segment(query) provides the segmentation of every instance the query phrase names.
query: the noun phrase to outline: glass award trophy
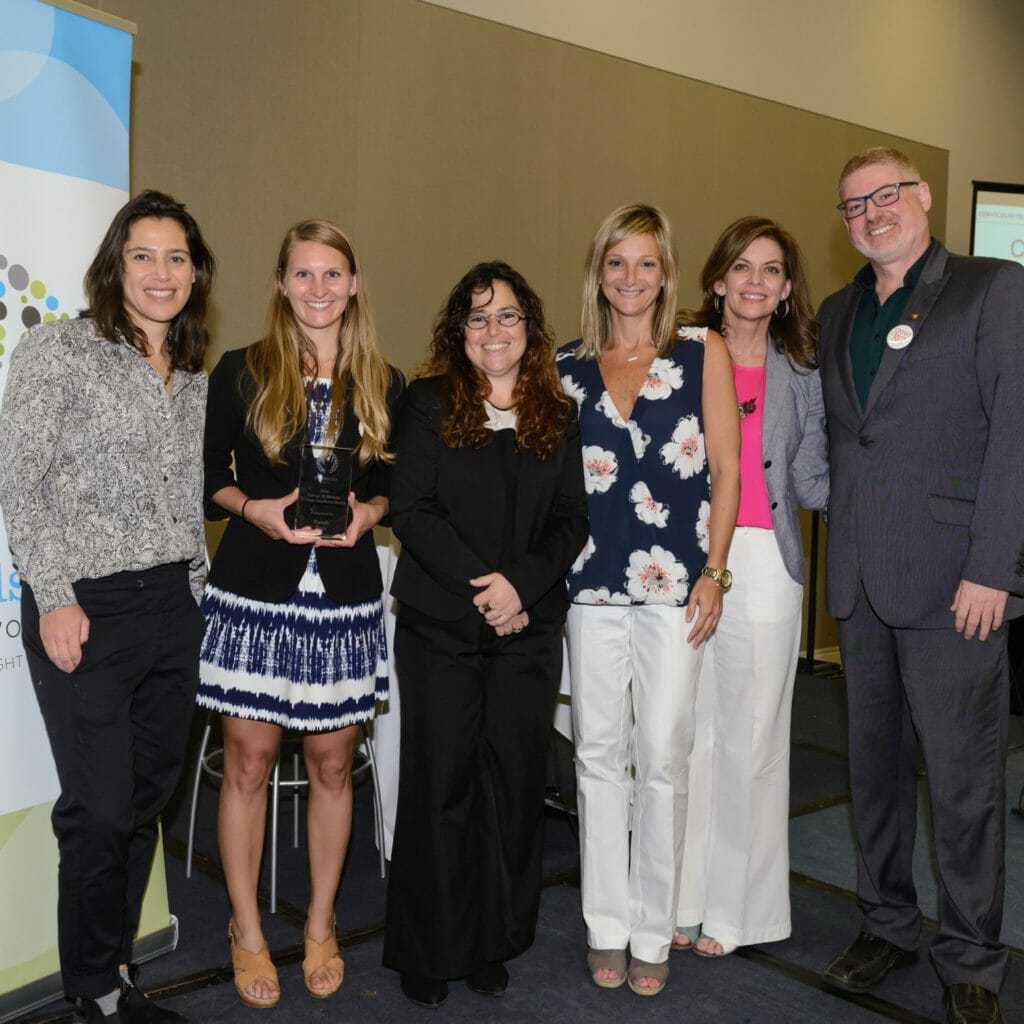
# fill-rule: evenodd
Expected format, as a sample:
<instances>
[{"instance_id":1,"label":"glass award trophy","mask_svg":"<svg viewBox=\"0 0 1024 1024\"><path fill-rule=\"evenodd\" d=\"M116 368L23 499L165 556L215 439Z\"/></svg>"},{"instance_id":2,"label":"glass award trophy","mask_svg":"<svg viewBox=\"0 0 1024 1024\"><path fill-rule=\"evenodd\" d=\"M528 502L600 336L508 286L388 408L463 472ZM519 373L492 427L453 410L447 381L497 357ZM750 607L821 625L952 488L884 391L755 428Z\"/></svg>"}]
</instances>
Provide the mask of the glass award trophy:
<instances>
[{"instance_id":1,"label":"glass award trophy","mask_svg":"<svg viewBox=\"0 0 1024 1024\"><path fill-rule=\"evenodd\" d=\"M323 537L336 537L344 534L350 519L348 499L351 487L353 464L353 450L326 444L302 444L299 490L295 520L295 529L312 528L321 529Z\"/></svg>"}]
</instances>

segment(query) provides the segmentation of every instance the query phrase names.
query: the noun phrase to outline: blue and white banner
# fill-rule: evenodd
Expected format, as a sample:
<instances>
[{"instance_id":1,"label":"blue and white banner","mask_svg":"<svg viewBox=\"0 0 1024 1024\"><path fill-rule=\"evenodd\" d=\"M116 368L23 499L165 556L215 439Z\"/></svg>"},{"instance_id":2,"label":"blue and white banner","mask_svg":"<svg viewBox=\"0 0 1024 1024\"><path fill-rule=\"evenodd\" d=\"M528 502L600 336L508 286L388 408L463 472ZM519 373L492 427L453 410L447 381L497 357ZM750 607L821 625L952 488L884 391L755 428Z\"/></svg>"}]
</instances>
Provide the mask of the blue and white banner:
<instances>
[{"instance_id":1,"label":"blue and white banner","mask_svg":"<svg viewBox=\"0 0 1024 1024\"><path fill-rule=\"evenodd\" d=\"M127 199L129 183L129 116L132 40L130 32L37 0L0 0L0 393L5 383L11 352L27 329L43 321L73 317L83 304L82 277L112 217ZM0 520L0 771L0 969L0 1019L5 1019L12 994L56 971L56 846L48 814L59 788L20 642L20 589Z\"/></svg>"}]
</instances>

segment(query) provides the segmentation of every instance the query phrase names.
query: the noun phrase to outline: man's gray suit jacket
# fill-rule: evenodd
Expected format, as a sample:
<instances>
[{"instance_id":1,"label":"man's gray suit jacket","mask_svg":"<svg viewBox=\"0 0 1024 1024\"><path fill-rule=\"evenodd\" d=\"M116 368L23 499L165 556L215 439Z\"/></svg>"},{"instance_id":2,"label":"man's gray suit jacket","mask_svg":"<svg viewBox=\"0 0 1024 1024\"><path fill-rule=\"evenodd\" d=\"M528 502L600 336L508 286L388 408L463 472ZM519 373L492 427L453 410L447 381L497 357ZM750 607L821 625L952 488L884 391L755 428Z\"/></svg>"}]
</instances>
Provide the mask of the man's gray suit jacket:
<instances>
[{"instance_id":1,"label":"man's gray suit jacket","mask_svg":"<svg viewBox=\"0 0 1024 1024\"><path fill-rule=\"evenodd\" d=\"M852 377L848 340L862 290L853 283L824 300L819 313L819 362L829 435L831 483L826 558L826 596L830 613L841 620L852 613L861 582L877 615L892 628L936 628L952 626L950 607L961 579L1011 592L1006 617L1024 613L1024 424L1024 267L1008 261L952 255L937 242L904 309L901 323L913 328L913 339L902 350L887 346L865 409L861 408Z\"/></svg>"}]
</instances>

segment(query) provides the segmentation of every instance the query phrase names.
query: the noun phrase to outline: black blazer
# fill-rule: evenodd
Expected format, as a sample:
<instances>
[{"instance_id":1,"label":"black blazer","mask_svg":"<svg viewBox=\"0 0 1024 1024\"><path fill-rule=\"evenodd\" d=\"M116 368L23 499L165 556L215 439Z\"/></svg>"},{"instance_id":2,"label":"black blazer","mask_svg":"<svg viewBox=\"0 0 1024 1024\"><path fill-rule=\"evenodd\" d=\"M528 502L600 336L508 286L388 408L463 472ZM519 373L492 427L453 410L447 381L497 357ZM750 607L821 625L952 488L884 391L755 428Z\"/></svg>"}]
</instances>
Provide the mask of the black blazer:
<instances>
[{"instance_id":1,"label":"black blazer","mask_svg":"<svg viewBox=\"0 0 1024 1024\"><path fill-rule=\"evenodd\" d=\"M479 590L468 583L469 579L500 569L515 587L526 610L538 619L558 620L568 607L564 576L586 542L588 525L578 421L573 407L563 442L543 461L528 451L521 451L512 560L499 567L506 514L505 479L501 452L497 443L478 448L448 448L440 438L447 407L445 378L435 377L415 381L408 387L395 430L396 459L391 476L391 525L403 545L391 591L393 597L438 620L453 621L473 611L472 598Z\"/></svg>"},{"instance_id":2,"label":"black blazer","mask_svg":"<svg viewBox=\"0 0 1024 1024\"><path fill-rule=\"evenodd\" d=\"M244 421L255 386L246 366L245 348L226 352L210 375L204 446L206 516L212 520L228 518L230 514L211 500L213 494L234 483L251 499L284 497L298 486L302 435L292 439L284 448L282 464L273 465ZM307 564L311 545L292 545L268 537L262 530L237 516L232 516L214 557L209 578L217 587L249 598L275 603L286 601L296 589ZM319 548L318 563L325 591L338 604L357 604L380 597L383 587L371 530L352 548ZM352 489L360 501L388 494L389 466L376 462L354 468ZM343 425L338 444L353 449L359 442L358 423L350 397L345 404ZM403 382L400 372L392 368L387 403L393 422ZM293 522L294 506L285 515Z\"/></svg>"}]
</instances>

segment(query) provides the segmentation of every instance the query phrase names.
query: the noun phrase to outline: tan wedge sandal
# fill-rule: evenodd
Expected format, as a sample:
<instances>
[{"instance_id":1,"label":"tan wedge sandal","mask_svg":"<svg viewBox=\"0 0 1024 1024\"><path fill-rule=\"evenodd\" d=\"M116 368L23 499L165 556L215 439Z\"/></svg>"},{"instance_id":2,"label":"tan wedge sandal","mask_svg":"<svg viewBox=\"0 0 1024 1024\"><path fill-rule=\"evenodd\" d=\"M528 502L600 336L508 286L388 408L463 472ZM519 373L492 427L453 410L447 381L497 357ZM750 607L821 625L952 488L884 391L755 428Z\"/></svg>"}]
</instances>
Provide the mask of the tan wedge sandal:
<instances>
[{"instance_id":1,"label":"tan wedge sandal","mask_svg":"<svg viewBox=\"0 0 1024 1024\"><path fill-rule=\"evenodd\" d=\"M332 919L330 931L325 941L318 942L310 937L307 930L304 934L305 948L305 956L302 967L305 985L310 994L316 998L323 999L331 997L340 989L344 980L345 965L341 955L335 932L335 923ZM311 976L323 966L338 973L339 977L335 985L328 988L316 988L311 985Z\"/></svg>"},{"instance_id":2,"label":"tan wedge sandal","mask_svg":"<svg viewBox=\"0 0 1024 1024\"><path fill-rule=\"evenodd\" d=\"M256 1008L270 1008L276 1006L280 999L280 988L276 969L270 958L269 949L266 942L258 953L254 953L237 946L234 935L234 924L232 920L228 927L235 987L240 1000L248 1006ZM251 995L245 990L258 978L278 987L278 995L263 998Z\"/></svg>"}]
</instances>

